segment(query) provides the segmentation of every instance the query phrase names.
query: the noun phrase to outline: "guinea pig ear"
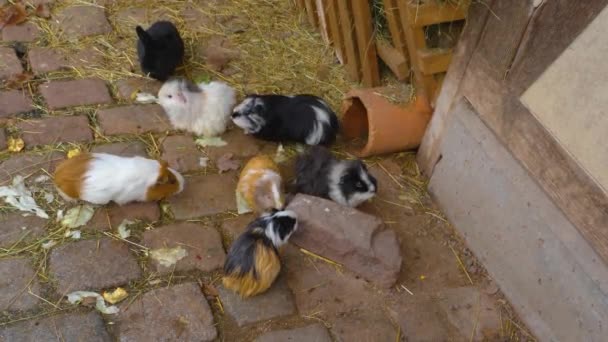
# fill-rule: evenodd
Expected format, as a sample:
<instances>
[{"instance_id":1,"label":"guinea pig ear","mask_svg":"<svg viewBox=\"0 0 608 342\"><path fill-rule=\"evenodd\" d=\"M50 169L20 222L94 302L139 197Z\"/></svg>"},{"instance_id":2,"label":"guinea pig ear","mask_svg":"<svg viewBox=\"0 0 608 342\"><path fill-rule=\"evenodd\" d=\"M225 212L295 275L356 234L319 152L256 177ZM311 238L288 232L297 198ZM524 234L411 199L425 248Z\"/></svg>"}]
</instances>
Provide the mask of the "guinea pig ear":
<instances>
[{"instance_id":1,"label":"guinea pig ear","mask_svg":"<svg viewBox=\"0 0 608 342\"><path fill-rule=\"evenodd\" d=\"M168 169L169 166L167 161L161 160L157 160L160 164L160 174L158 179L157 180L156 184L159 185L169 184L171 180L170 173Z\"/></svg>"},{"instance_id":2,"label":"guinea pig ear","mask_svg":"<svg viewBox=\"0 0 608 342\"><path fill-rule=\"evenodd\" d=\"M145 45L151 45L149 44L153 41L152 40L150 36L142 27L138 25L136 28L136 32L138 36L142 41L144 44Z\"/></svg>"}]
</instances>

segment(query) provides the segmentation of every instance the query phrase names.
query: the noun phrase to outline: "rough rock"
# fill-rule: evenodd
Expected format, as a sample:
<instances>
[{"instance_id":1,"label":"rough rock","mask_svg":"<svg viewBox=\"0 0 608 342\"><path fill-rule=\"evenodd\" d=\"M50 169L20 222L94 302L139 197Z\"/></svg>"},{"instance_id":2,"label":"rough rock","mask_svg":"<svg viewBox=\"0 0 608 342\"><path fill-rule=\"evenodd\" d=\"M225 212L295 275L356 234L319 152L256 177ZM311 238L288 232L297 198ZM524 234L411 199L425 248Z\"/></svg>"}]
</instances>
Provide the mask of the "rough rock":
<instances>
[{"instance_id":1,"label":"rough rock","mask_svg":"<svg viewBox=\"0 0 608 342\"><path fill-rule=\"evenodd\" d=\"M254 342L287 342L285 341L294 342L331 342L332 340L326 328L319 323L316 323L305 327L283 330L272 331L262 335L255 339Z\"/></svg>"},{"instance_id":2,"label":"rough rock","mask_svg":"<svg viewBox=\"0 0 608 342\"><path fill-rule=\"evenodd\" d=\"M292 236L291 241L299 246L337 262L341 263L354 272L383 287L389 288L395 283L401 267L402 258L398 241L395 232L388 229L382 230L383 226L382 221L375 217L363 213L355 209L343 206L331 201L316 197L298 194L289 205L287 209L295 211L298 215L300 229Z\"/></svg>"}]
</instances>

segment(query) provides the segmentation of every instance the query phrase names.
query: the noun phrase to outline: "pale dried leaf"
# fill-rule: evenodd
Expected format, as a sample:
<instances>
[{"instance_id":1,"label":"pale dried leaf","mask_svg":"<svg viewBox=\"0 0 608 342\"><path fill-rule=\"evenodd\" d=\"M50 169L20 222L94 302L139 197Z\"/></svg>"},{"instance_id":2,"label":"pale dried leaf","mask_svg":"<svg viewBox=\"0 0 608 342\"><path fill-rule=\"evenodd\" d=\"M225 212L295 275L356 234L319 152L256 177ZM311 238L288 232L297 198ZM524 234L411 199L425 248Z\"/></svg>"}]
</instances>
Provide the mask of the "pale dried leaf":
<instances>
[{"instance_id":1,"label":"pale dried leaf","mask_svg":"<svg viewBox=\"0 0 608 342\"><path fill-rule=\"evenodd\" d=\"M115 314L119 312L118 307L114 306L107 306L105 302L103 297L99 294L95 292L83 291L76 291L67 295L69 303L73 304L82 303L84 299L92 297L96 299L96 303L95 308L100 312L104 314Z\"/></svg>"},{"instance_id":2,"label":"pale dried leaf","mask_svg":"<svg viewBox=\"0 0 608 342\"><path fill-rule=\"evenodd\" d=\"M24 4L16 3L8 8L0 14L0 30L6 26L17 25L26 21L27 17L27 13Z\"/></svg>"},{"instance_id":3,"label":"pale dried leaf","mask_svg":"<svg viewBox=\"0 0 608 342\"><path fill-rule=\"evenodd\" d=\"M122 288L118 287L114 291L110 292L107 292L107 291L103 293L103 298L108 302L111 304L115 304L125 299L128 295L127 291Z\"/></svg>"},{"instance_id":4,"label":"pale dried leaf","mask_svg":"<svg viewBox=\"0 0 608 342\"><path fill-rule=\"evenodd\" d=\"M93 216L94 210L91 206L87 205L80 205L75 207L68 210L65 215L61 221L62 225L68 228L76 228L85 225Z\"/></svg>"},{"instance_id":5,"label":"pale dried leaf","mask_svg":"<svg viewBox=\"0 0 608 342\"><path fill-rule=\"evenodd\" d=\"M201 157L199 160L199 166L203 168L206 168L208 165L209 158L205 157Z\"/></svg>"},{"instance_id":6,"label":"pale dried leaf","mask_svg":"<svg viewBox=\"0 0 608 342\"><path fill-rule=\"evenodd\" d=\"M158 103L158 101L157 97L150 93L138 92L136 95L136 99L135 97L136 102L144 104L157 103Z\"/></svg>"},{"instance_id":7,"label":"pale dried leaf","mask_svg":"<svg viewBox=\"0 0 608 342\"><path fill-rule=\"evenodd\" d=\"M125 218L117 228L119 236L124 239L128 238L131 234L131 232L127 227L130 225L134 224L136 222L126 219Z\"/></svg>"},{"instance_id":8,"label":"pale dried leaf","mask_svg":"<svg viewBox=\"0 0 608 342\"><path fill-rule=\"evenodd\" d=\"M16 138L10 137L8 140L8 151L13 152L20 152L25 146L25 145L24 141L20 138Z\"/></svg>"},{"instance_id":9,"label":"pale dried leaf","mask_svg":"<svg viewBox=\"0 0 608 342\"><path fill-rule=\"evenodd\" d=\"M149 254L151 258L159 262L163 266L168 267L172 266L180 260L187 256L187 251L180 246L173 248L162 248L150 251Z\"/></svg>"},{"instance_id":10,"label":"pale dried leaf","mask_svg":"<svg viewBox=\"0 0 608 342\"><path fill-rule=\"evenodd\" d=\"M57 244L58 242L54 240L51 240L46 242L41 245L42 248L47 250L51 248Z\"/></svg>"},{"instance_id":11,"label":"pale dried leaf","mask_svg":"<svg viewBox=\"0 0 608 342\"><path fill-rule=\"evenodd\" d=\"M227 142L225 141L220 137L201 137L195 141L196 144L202 147L210 146L214 146L219 147L227 145Z\"/></svg>"},{"instance_id":12,"label":"pale dried leaf","mask_svg":"<svg viewBox=\"0 0 608 342\"><path fill-rule=\"evenodd\" d=\"M23 176L18 175L13 178L11 186L0 186L0 198L4 198L5 202L19 210L36 214L37 216L46 219L50 218L45 211L40 208L36 203L31 191L25 187Z\"/></svg>"}]
</instances>

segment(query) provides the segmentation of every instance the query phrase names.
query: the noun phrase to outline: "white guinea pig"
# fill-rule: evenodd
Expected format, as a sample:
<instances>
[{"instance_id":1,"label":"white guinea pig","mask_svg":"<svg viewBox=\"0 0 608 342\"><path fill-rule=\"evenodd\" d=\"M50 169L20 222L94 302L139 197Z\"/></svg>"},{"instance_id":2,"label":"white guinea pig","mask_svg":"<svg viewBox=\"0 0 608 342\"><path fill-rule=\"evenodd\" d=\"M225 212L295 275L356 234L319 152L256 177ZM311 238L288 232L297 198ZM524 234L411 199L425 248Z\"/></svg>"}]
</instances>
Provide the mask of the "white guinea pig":
<instances>
[{"instance_id":1,"label":"white guinea pig","mask_svg":"<svg viewBox=\"0 0 608 342\"><path fill-rule=\"evenodd\" d=\"M79 199L95 204L106 204L112 201L120 205L135 201L156 201L181 192L184 185L184 178L176 171L168 167L167 162L139 157L124 157L102 153L82 153L72 158L64 161L58 165L54 174L54 182L60 195L67 200Z\"/></svg>"},{"instance_id":2,"label":"white guinea pig","mask_svg":"<svg viewBox=\"0 0 608 342\"><path fill-rule=\"evenodd\" d=\"M183 130L188 131L200 136L216 136L224 133L229 122L232 110L236 102L236 93L234 89L222 82L201 83L197 85L184 78L173 78L164 83L158 94L158 101L165 111L174 127Z\"/></svg>"}]
</instances>

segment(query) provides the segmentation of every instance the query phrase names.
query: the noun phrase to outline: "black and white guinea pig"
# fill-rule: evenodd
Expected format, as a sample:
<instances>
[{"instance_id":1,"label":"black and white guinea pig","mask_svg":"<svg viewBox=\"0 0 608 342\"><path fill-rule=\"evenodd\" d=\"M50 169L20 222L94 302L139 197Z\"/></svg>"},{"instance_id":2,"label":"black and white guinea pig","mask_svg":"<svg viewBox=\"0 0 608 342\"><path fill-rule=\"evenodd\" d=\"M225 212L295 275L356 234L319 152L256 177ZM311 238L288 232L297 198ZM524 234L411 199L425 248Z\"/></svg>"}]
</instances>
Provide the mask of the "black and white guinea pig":
<instances>
[{"instance_id":1,"label":"black and white guinea pig","mask_svg":"<svg viewBox=\"0 0 608 342\"><path fill-rule=\"evenodd\" d=\"M377 189L377 179L369 173L365 164L360 160L340 160L334 157L328 149L320 146L313 146L306 152L298 157L295 166L296 170L295 188L296 192L329 199L346 206L355 207L375 196Z\"/></svg>"},{"instance_id":2,"label":"black and white guinea pig","mask_svg":"<svg viewBox=\"0 0 608 342\"><path fill-rule=\"evenodd\" d=\"M235 124L244 130L246 134L251 134L258 138L273 141L289 141L303 143L310 145L328 145L334 142L339 126L338 120L336 115L323 99L310 95L297 95L293 96L275 95L248 95L241 103L234 108L232 115L232 119Z\"/></svg>"},{"instance_id":3,"label":"black and white guinea pig","mask_svg":"<svg viewBox=\"0 0 608 342\"><path fill-rule=\"evenodd\" d=\"M245 232L237 238L230 247L224 267L224 276L222 280L224 287L236 292L243 298L254 296L268 290L276 279L280 272L281 266L278 249L286 243L290 237L297 229L298 223L296 215L293 211L279 211L275 209L270 212L259 217L248 225Z\"/></svg>"},{"instance_id":4,"label":"black and white guinea pig","mask_svg":"<svg viewBox=\"0 0 608 342\"><path fill-rule=\"evenodd\" d=\"M184 43L177 29L173 23L166 21L159 21L152 24L146 31L140 26L136 26L136 32L138 36L137 46L137 50L141 68L143 73L148 74L153 78L162 81L167 80L174 72L177 67L182 63L184 56Z\"/></svg>"}]
</instances>

